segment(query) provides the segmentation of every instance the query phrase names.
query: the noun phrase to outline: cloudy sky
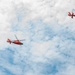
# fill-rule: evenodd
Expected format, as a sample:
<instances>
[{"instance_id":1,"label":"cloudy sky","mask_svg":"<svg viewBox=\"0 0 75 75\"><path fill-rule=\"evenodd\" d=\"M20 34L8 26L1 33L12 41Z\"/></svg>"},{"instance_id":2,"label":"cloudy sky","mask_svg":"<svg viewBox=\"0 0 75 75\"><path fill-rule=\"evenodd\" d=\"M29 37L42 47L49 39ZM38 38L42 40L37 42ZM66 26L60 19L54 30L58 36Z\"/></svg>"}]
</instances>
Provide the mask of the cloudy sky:
<instances>
[{"instance_id":1,"label":"cloudy sky","mask_svg":"<svg viewBox=\"0 0 75 75\"><path fill-rule=\"evenodd\" d=\"M73 0L0 0L0 75L75 75L75 16L72 20L68 15L67 17L68 12L75 12L75 1ZM14 35L15 35L19 38L17 39L25 39L25 41L23 41L23 46L19 46L14 44L10 44L6 42L9 37L12 40L16 39Z\"/></svg>"}]
</instances>

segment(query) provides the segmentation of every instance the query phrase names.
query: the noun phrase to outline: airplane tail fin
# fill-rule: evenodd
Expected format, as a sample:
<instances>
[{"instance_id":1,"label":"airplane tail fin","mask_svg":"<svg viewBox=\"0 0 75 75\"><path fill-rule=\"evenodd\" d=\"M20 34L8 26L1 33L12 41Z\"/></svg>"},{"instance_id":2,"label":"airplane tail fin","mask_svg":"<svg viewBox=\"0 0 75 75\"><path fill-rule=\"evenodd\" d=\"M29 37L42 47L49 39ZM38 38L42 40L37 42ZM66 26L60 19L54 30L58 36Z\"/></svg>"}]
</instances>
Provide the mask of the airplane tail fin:
<instances>
[{"instance_id":1,"label":"airplane tail fin","mask_svg":"<svg viewBox=\"0 0 75 75\"><path fill-rule=\"evenodd\" d=\"M72 13L68 12L68 16L71 16L71 14Z\"/></svg>"},{"instance_id":2,"label":"airplane tail fin","mask_svg":"<svg viewBox=\"0 0 75 75\"><path fill-rule=\"evenodd\" d=\"M11 40L9 39L7 39L7 42L11 44Z\"/></svg>"}]
</instances>

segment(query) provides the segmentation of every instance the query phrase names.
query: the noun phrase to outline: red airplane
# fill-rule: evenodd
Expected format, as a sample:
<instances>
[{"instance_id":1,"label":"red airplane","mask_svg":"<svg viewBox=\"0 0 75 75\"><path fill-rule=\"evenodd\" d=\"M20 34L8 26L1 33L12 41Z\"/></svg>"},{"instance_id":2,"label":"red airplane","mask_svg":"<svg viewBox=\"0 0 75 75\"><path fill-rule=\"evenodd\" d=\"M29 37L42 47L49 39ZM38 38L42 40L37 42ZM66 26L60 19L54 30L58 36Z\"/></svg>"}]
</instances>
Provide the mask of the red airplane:
<instances>
[{"instance_id":1,"label":"red airplane","mask_svg":"<svg viewBox=\"0 0 75 75\"><path fill-rule=\"evenodd\" d=\"M23 45L23 43L19 41L25 41L23 40L18 40L18 37L17 39L16 34L15 36L17 40L12 41L9 39L7 39L7 42L11 44L12 43L19 45Z\"/></svg>"},{"instance_id":2,"label":"red airplane","mask_svg":"<svg viewBox=\"0 0 75 75\"><path fill-rule=\"evenodd\" d=\"M68 16L71 16L71 18L75 17L75 15L72 11L72 13L68 12Z\"/></svg>"}]
</instances>

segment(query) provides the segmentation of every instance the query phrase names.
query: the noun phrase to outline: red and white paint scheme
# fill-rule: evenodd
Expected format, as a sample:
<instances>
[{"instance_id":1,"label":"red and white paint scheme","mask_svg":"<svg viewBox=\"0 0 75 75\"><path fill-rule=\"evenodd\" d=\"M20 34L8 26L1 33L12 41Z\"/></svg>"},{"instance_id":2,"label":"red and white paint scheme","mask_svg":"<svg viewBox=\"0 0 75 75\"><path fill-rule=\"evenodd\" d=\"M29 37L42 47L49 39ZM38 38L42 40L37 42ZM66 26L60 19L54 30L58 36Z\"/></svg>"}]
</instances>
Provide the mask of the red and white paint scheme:
<instances>
[{"instance_id":1,"label":"red and white paint scheme","mask_svg":"<svg viewBox=\"0 0 75 75\"><path fill-rule=\"evenodd\" d=\"M71 18L75 17L75 15L72 11L72 13L68 12L68 16L72 17Z\"/></svg>"},{"instance_id":2,"label":"red and white paint scheme","mask_svg":"<svg viewBox=\"0 0 75 75\"><path fill-rule=\"evenodd\" d=\"M13 41L9 39L7 39L7 42L11 44L12 43L19 45L23 45L24 44L20 41L25 41L23 40L18 40L16 36L15 36L17 40L13 40Z\"/></svg>"}]
</instances>

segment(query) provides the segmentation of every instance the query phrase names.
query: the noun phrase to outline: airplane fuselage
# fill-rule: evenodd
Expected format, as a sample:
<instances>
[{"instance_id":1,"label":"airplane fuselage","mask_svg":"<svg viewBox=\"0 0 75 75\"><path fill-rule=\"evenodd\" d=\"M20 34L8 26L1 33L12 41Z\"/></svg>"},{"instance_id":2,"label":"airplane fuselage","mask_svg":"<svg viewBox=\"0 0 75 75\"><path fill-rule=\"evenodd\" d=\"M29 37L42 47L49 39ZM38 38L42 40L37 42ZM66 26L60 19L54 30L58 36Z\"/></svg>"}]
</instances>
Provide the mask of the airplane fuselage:
<instances>
[{"instance_id":1,"label":"airplane fuselage","mask_svg":"<svg viewBox=\"0 0 75 75\"><path fill-rule=\"evenodd\" d=\"M10 41L12 40L8 39L7 42L11 44L12 43L19 45L23 45L23 43L18 40Z\"/></svg>"},{"instance_id":2,"label":"airplane fuselage","mask_svg":"<svg viewBox=\"0 0 75 75\"><path fill-rule=\"evenodd\" d=\"M74 13L72 12L71 14L69 11L68 16L71 16L71 18L75 17Z\"/></svg>"},{"instance_id":3,"label":"airplane fuselage","mask_svg":"<svg viewBox=\"0 0 75 75\"><path fill-rule=\"evenodd\" d=\"M15 41L10 41L13 43L19 45L23 45L23 43L22 43L18 40L13 40Z\"/></svg>"}]
</instances>

